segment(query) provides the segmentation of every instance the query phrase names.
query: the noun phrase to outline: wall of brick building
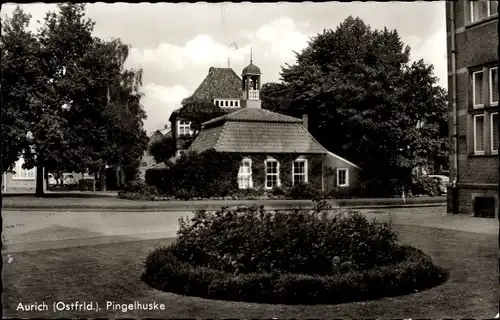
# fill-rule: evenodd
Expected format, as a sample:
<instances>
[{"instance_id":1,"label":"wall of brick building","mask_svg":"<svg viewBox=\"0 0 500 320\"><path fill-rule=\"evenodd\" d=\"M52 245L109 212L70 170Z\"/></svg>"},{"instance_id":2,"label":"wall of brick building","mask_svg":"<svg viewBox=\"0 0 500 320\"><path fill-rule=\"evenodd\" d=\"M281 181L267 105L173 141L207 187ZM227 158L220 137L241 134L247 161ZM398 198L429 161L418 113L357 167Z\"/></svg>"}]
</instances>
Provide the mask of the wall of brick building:
<instances>
[{"instance_id":1,"label":"wall of brick building","mask_svg":"<svg viewBox=\"0 0 500 320\"><path fill-rule=\"evenodd\" d=\"M497 65L498 54L497 50L498 42L498 36L497 32L498 20L495 16L476 23L470 23L470 1L460 1L446 2L446 17L448 70L449 115L450 135L453 131L452 78L452 66L450 8L454 5L456 64L456 98L458 122L457 134L458 146L458 213L472 214L473 208L473 197L477 195L497 195L495 185L498 184L498 155L473 155L473 115L496 110L497 106L490 108L487 102L483 110L472 110L472 72L480 70L484 67L493 67ZM448 193L448 212L451 212L451 188ZM450 171L453 171L453 157L450 153ZM450 137L450 142L454 141ZM484 144L489 146L489 142Z\"/></svg>"}]
</instances>

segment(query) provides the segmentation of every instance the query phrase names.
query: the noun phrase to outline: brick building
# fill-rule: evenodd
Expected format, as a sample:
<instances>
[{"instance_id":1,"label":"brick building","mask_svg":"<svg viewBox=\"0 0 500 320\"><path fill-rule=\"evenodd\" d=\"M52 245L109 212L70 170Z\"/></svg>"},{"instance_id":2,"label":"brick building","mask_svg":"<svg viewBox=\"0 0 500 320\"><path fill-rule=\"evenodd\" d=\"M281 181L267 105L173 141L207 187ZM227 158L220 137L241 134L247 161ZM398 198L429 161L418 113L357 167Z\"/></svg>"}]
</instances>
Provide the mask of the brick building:
<instances>
[{"instance_id":1,"label":"brick building","mask_svg":"<svg viewBox=\"0 0 500 320\"><path fill-rule=\"evenodd\" d=\"M341 192L346 191L355 185L360 168L354 164L326 150L308 131L308 116L300 119L262 109L259 95L261 71L258 67L251 63L243 70L240 85L242 89L240 108L231 112L203 123L200 133L188 149L199 153L211 149L220 152L227 152L237 154L242 157L238 177L239 189L256 188L270 189L285 185L291 185L301 182L307 183L320 190Z\"/></svg>"},{"instance_id":2,"label":"brick building","mask_svg":"<svg viewBox=\"0 0 500 320\"><path fill-rule=\"evenodd\" d=\"M498 41L497 27L498 23L497 1L477 1L459 0L461 1L446 1L447 56L448 60L449 118L451 150L450 155L450 185L448 195L448 212L474 215L484 217L494 217L499 208L498 189L498 72L498 55L497 51Z\"/></svg>"}]
</instances>

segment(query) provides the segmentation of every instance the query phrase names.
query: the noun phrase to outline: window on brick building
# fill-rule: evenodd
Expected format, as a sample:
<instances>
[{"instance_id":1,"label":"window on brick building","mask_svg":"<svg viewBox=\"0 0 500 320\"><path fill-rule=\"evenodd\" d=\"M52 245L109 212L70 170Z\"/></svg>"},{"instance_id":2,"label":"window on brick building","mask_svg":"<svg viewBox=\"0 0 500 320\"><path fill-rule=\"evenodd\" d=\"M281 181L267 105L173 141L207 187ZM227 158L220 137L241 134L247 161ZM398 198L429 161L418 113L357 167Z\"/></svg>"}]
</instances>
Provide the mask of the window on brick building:
<instances>
[{"instance_id":1,"label":"window on brick building","mask_svg":"<svg viewBox=\"0 0 500 320\"><path fill-rule=\"evenodd\" d=\"M479 154L480 154L484 153L485 149L484 142L484 115L475 115L474 118L474 124L473 128L474 138L474 153Z\"/></svg>"},{"instance_id":2,"label":"window on brick building","mask_svg":"<svg viewBox=\"0 0 500 320\"><path fill-rule=\"evenodd\" d=\"M489 85L490 97L490 105L494 105L498 104L498 68L493 68L491 69L490 70Z\"/></svg>"},{"instance_id":3,"label":"window on brick building","mask_svg":"<svg viewBox=\"0 0 500 320\"><path fill-rule=\"evenodd\" d=\"M492 153L497 153L498 151L499 142L498 127L499 123L498 122L498 113L492 113L490 116L490 120L491 126L490 130L491 142L491 149Z\"/></svg>"},{"instance_id":4,"label":"window on brick building","mask_svg":"<svg viewBox=\"0 0 500 320\"><path fill-rule=\"evenodd\" d=\"M252 171L252 164L251 159L247 158L246 158L241 161L241 162L237 178L238 180L238 185L239 189L249 189L253 188Z\"/></svg>"},{"instance_id":5,"label":"window on brick building","mask_svg":"<svg viewBox=\"0 0 500 320\"><path fill-rule=\"evenodd\" d=\"M268 189L272 189L280 185L279 176L279 163L277 160L270 158L265 161L265 188Z\"/></svg>"},{"instance_id":6,"label":"window on brick building","mask_svg":"<svg viewBox=\"0 0 500 320\"><path fill-rule=\"evenodd\" d=\"M480 107L484 106L483 87L483 71L477 71L472 74L473 90L472 94L473 98L473 106L476 107Z\"/></svg>"},{"instance_id":7,"label":"window on brick building","mask_svg":"<svg viewBox=\"0 0 500 320\"><path fill-rule=\"evenodd\" d=\"M337 186L341 187L345 187L349 186L348 169L344 168L338 168L337 171Z\"/></svg>"},{"instance_id":8,"label":"window on brick building","mask_svg":"<svg viewBox=\"0 0 500 320\"><path fill-rule=\"evenodd\" d=\"M293 162L292 170L293 170L292 182L293 184L306 183L308 182L307 161L306 159L298 159Z\"/></svg>"},{"instance_id":9,"label":"window on brick building","mask_svg":"<svg viewBox=\"0 0 500 320\"><path fill-rule=\"evenodd\" d=\"M470 1L471 22L475 22L480 21L489 17L496 14L497 13L498 1L478 0L474 0L476 1Z\"/></svg>"}]
</instances>

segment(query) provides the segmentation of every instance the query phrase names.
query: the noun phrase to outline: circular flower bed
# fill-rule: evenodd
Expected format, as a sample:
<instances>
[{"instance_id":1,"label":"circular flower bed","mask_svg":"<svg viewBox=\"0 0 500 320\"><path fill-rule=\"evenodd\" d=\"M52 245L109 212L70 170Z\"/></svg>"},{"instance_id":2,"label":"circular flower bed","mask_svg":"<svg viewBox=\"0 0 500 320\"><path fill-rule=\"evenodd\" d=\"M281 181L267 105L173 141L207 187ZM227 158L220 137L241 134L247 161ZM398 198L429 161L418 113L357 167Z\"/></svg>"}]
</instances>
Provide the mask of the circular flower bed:
<instances>
[{"instance_id":1,"label":"circular flower bed","mask_svg":"<svg viewBox=\"0 0 500 320\"><path fill-rule=\"evenodd\" d=\"M216 299L268 303L295 304L327 304L357 301L404 294L422 290L443 283L449 275L445 270L433 264L431 258L419 249L398 244L396 236L387 223L371 222L359 213L352 212L346 215L329 214L322 203L313 212L271 212L256 208L223 209L214 213L208 213L202 210L197 211L191 221L181 220L178 238L170 247L158 248L147 257L142 279L156 289L181 294Z\"/></svg>"}]
</instances>

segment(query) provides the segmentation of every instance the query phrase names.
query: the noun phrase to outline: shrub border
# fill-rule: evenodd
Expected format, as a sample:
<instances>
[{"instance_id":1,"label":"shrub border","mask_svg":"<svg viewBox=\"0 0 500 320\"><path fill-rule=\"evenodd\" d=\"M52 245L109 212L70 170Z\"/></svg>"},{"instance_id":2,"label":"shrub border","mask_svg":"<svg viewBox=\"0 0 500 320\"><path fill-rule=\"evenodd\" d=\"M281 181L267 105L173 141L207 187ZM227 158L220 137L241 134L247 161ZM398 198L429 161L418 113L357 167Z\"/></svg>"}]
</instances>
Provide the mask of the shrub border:
<instances>
[{"instance_id":1,"label":"shrub border","mask_svg":"<svg viewBox=\"0 0 500 320\"><path fill-rule=\"evenodd\" d=\"M316 276L297 274L234 274L198 266L193 266L178 259L172 252L172 246L159 248L150 253L145 262L145 270L142 275L141 279L155 289L183 295L219 300L279 304L300 304L304 305L319 304L334 304L358 301L362 301L407 294L427 289L441 284L448 280L449 274L447 270L433 264L431 258L421 250L410 246L402 246L406 253L406 258L402 261L394 264L360 272L350 272L343 274L327 276Z\"/></svg>"}]
</instances>

